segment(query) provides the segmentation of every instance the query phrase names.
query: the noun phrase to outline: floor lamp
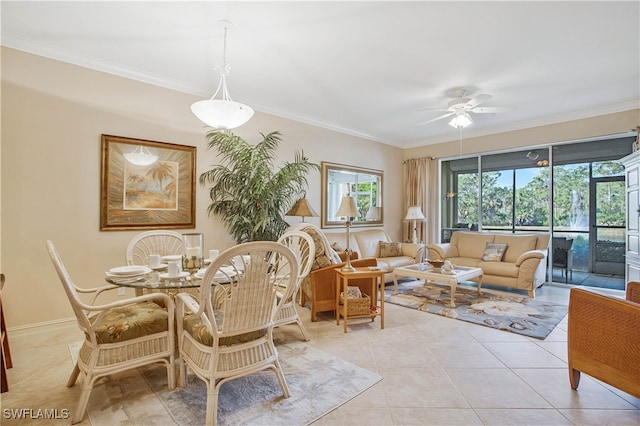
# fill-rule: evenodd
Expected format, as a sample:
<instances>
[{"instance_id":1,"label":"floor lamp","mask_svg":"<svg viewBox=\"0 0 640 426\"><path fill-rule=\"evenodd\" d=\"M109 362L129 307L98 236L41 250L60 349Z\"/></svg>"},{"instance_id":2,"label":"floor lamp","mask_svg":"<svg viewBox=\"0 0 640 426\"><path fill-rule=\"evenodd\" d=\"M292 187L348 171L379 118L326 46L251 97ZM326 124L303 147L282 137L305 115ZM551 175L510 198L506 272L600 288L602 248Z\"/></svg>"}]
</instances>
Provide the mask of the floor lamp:
<instances>
[{"instance_id":1,"label":"floor lamp","mask_svg":"<svg viewBox=\"0 0 640 426\"><path fill-rule=\"evenodd\" d=\"M341 269L342 272L355 272L355 268L351 265L350 232L351 218L359 216L354 196L346 196L342 198L339 208L335 215L337 217L346 217L346 244L347 246L345 251L346 259L346 264Z\"/></svg>"},{"instance_id":2,"label":"floor lamp","mask_svg":"<svg viewBox=\"0 0 640 426\"><path fill-rule=\"evenodd\" d=\"M408 210L405 220L409 220L412 221L413 232L412 237L412 243L418 243L417 237L416 220L424 220L425 218L419 206L410 206Z\"/></svg>"}]
</instances>

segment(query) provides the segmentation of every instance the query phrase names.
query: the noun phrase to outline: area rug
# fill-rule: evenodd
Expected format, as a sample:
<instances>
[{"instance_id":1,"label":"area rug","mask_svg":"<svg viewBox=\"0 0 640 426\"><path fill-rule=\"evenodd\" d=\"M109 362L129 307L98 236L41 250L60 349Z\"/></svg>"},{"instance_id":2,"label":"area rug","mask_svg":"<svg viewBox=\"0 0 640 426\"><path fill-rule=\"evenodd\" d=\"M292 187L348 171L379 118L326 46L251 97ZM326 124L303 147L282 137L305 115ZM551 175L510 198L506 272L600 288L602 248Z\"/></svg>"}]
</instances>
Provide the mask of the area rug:
<instances>
[{"instance_id":1,"label":"area rug","mask_svg":"<svg viewBox=\"0 0 640 426\"><path fill-rule=\"evenodd\" d=\"M281 363L292 395L288 398L284 398L274 372L266 371L227 382L221 387L218 405L218 425L307 425L348 401L381 380L380 376L316 349L303 342L278 345ZM206 385L190 373L187 386L171 391L167 389L166 369L159 364L144 367L113 375L98 381L92 392L88 408L88 413L92 425L201 425L205 423L206 405ZM78 349L70 347L71 354Z\"/></svg>"},{"instance_id":2,"label":"area rug","mask_svg":"<svg viewBox=\"0 0 640 426\"><path fill-rule=\"evenodd\" d=\"M544 340L567 314L567 306L548 302L543 302L521 295L489 289L481 288L482 296L478 296L476 286L459 285L456 290L455 297L456 308L449 307L450 297L451 292L449 286L443 285L427 284L422 280L407 280L398 282L398 295L393 295L393 286L388 287L385 291L385 303L390 303L477 324Z\"/></svg>"}]
</instances>

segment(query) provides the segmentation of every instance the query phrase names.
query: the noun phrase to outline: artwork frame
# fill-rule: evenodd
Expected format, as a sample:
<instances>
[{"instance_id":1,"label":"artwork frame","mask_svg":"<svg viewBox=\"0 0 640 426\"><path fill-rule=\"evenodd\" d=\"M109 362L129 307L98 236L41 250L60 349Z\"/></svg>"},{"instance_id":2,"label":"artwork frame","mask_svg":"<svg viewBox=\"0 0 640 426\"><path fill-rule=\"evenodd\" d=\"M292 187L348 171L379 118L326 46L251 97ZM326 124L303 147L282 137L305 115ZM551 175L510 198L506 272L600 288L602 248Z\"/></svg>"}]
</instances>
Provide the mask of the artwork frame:
<instances>
[{"instance_id":1,"label":"artwork frame","mask_svg":"<svg viewBox=\"0 0 640 426\"><path fill-rule=\"evenodd\" d=\"M191 146L102 134L101 139L102 162L101 168L100 231L122 230L177 229L195 228L196 147ZM140 149L144 150L158 156L158 160L148 166L134 164L125 158L125 154Z\"/></svg>"}]
</instances>

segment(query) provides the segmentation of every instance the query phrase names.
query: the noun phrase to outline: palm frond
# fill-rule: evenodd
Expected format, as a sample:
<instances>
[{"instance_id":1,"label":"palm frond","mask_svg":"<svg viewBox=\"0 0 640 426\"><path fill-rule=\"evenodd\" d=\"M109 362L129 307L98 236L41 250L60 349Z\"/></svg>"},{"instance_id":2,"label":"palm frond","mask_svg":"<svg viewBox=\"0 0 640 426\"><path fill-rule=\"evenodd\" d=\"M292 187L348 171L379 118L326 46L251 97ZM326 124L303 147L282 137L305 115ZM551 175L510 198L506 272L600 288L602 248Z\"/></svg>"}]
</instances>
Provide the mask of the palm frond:
<instances>
[{"instance_id":1,"label":"palm frond","mask_svg":"<svg viewBox=\"0 0 640 426\"><path fill-rule=\"evenodd\" d=\"M199 181L202 186L209 186L209 194L211 202L207 210L208 215L220 215L233 238L239 243L249 241L268 240L275 241L284 231L288 225L284 218L284 214L293 203L300 192L308 187L307 175L311 172L320 170L319 165L309 161L302 151L294 152L294 162L285 162L279 170L274 170L274 163L277 157L277 149L281 141L280 133L275 131L262 136L262 141L253 146L231 132L212 131L207 134L209 149L216 149L221 163L202 173L199 177Z\"/></svg>"}]
</instances>

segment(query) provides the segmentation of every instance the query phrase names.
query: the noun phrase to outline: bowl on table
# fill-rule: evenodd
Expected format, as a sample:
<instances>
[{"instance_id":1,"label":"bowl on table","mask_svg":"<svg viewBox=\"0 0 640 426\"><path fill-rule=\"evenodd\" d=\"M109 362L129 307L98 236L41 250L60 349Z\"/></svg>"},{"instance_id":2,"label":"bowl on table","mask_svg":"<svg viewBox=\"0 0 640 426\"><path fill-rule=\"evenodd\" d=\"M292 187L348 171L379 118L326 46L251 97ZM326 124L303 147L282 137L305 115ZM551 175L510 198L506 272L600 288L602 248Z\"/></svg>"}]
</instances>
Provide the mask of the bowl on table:
<instances>
[{"instance_id":1,"label":"bowl on table","mask_svg":"<svg viewBox=\"0 0 640 426\"><path fill-rule=\"evenodd\" d=\"M445 261L442 259L428 259L427 262L437 269L441 268L444 264Z\"/></svg>"}]
</instances>

